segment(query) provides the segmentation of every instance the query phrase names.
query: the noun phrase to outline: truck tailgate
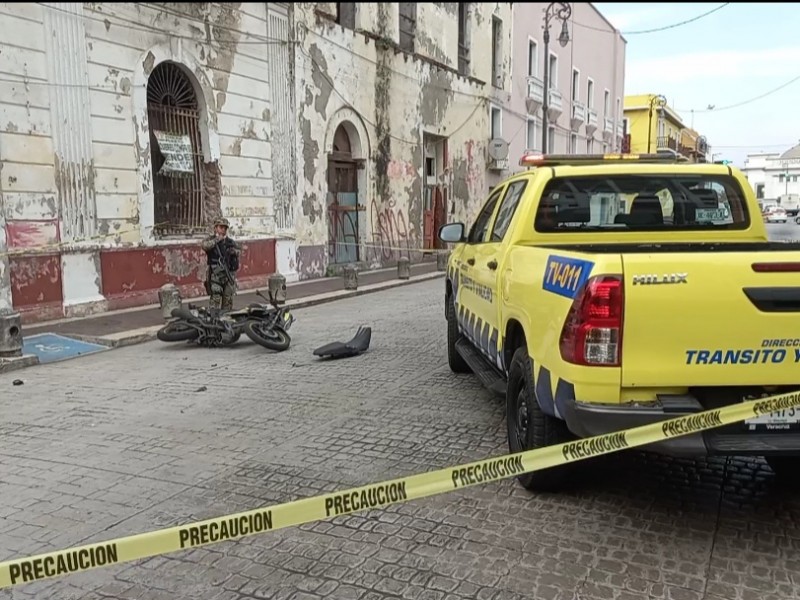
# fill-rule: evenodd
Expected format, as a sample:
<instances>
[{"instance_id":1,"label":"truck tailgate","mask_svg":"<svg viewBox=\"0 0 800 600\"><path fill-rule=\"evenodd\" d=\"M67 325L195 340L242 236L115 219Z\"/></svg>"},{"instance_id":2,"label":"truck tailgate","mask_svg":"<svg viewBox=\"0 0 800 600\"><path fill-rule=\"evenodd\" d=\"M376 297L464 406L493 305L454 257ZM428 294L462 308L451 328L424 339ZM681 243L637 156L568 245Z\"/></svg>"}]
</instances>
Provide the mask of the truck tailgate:
<instances>
[{"instance_id":1,"label":"truck tailgate","mask_svg":"<svg viewBox=\"0 0 800 600\"><path fill-rule=\"evenodd\" d=\"M623 254L624 282L624 326L622 338L622 387L757 385L800 384L800 254L796 251L770 252L708 252Z\"/></svg>"}]
</instances>

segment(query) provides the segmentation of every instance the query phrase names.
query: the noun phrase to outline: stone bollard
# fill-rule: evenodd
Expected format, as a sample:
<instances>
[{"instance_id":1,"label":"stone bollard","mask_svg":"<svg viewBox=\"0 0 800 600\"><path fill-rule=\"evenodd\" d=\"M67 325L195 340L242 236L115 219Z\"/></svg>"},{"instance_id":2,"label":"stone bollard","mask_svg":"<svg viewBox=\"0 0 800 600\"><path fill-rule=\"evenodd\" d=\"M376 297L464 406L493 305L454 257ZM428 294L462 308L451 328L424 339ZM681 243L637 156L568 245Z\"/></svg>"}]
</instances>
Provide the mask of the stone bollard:
<instances>
[{"instance_id":1,"label":"stone bollard","mask_svg":"<svg viewBox=\"0 0 800 600\"><path fill-rule=\"evenodd\" d=\"M449 259L450 253L448 252L438 252L437 255L437 271L446 271Z\"/></svg>"},{"instance_id":2,"label":"stone bollard","mask_svg":"<svg viewBox=\"0 0 800 600\"><path fill-rule=\"evenodd\" d=\"M180 291L176 285L169 283L164 285L159 289L158 296L163 318L166 320L172 317L172 312L174 309L182 307L182 299Z\"/></svg>"},{"instance_id":3,"label":"stone bollard","mask_svg":"<svg viewBox=\"0 0 800 600\"><path fill-rule=\"evenodd\" d=\"M0 312L0 357L18 357L22 356L23 342L21 318L20 314L10 309L2 309Z\"/></svg>"},{"instance_id":4,"label":"stone bollard","mask_svg":"<svg viewBox=\"0 0 800 600\"><path fill-rule=\"evenodd\" d=\"M356 266L351 264L347 264L343 269L344 290L357 290L358 286L358 272Z\"/></svg>"},{"instance_id":5,"label":"stone bollard","mask_svg":"<svg viewBox=\"0 0 800 600\"><path fill-rule=\"evenodd\" d=\"M270 295L275 299L276 303L280 304L286 302L287 296L286 280L283 275L277 273L270 275L268 283Z\"/></svg>"},{"instance_id":6,"label":"stone bollard","mask_svg":"<svg viewBox=\"0 0 800 600\"><path fill-rule=\"evenodd\" d=\"M408 257L401 257L398 259L397 266L398 278L402 280L406 280L410 279L410 261Z\"/></svg>"}]
</instances>

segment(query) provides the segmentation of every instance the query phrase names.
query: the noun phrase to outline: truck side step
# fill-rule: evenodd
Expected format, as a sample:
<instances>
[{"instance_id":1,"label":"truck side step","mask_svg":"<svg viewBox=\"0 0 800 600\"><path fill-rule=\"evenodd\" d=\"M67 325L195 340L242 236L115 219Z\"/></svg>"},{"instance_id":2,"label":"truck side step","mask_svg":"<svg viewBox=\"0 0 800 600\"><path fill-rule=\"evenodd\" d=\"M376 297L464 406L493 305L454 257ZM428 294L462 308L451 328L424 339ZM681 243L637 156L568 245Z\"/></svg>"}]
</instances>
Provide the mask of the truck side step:
<instances>
[{"instance_id":1,"label":"truck side step","mask_svg":"<svg viewBox=\"0 0 800 600\"><path fill-rule=\"evenodd\" d=\"M462 357L485 387L498 396L505 397L506 391L506 382L502 376L490 364L464 337L458 340L455 346L457 352Z\"/></svg>"}]
</instances>

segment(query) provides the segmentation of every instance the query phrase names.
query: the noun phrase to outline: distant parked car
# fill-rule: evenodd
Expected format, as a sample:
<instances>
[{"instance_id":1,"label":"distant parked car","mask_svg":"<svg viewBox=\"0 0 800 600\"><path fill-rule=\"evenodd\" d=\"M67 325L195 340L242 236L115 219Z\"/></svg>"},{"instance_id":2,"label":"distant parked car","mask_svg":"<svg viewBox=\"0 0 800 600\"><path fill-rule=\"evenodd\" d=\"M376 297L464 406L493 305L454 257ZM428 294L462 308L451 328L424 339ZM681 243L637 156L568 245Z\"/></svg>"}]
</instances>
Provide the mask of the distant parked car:
<instances>
[{"instance_id":1,"label":"distant parked car","mask_svg":"<svg viewBox=\"0 0 800 600\"><path fill-rule=\"evenodd\" d=\"M780 207L774 207L767 211L764 215L765 221L768 223L786 223L788 218L786 210Z\"/></svg>"}]
</instances>

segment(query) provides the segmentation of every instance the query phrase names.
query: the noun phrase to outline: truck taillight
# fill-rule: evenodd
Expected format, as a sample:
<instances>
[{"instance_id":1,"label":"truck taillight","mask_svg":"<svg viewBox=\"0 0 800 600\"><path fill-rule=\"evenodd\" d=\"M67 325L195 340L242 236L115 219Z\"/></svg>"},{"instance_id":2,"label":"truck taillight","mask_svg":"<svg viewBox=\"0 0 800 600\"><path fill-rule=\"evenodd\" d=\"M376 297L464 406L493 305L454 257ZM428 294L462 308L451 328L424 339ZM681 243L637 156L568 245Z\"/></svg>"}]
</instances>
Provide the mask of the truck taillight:
<instances>
[{"instance_id":1,"label":"truck taillight","mask_svg":"<svg viewBox=\"0 0 800 600\"><path fill-rule=\"evenodd\" d=\"M574 300L563 327L560 339L560 351L563 360L574 364L592 366L619 366L621 360L624 296L623 279L618 276L602 275L590 278Z\"/></svg>"}]
</instances>

